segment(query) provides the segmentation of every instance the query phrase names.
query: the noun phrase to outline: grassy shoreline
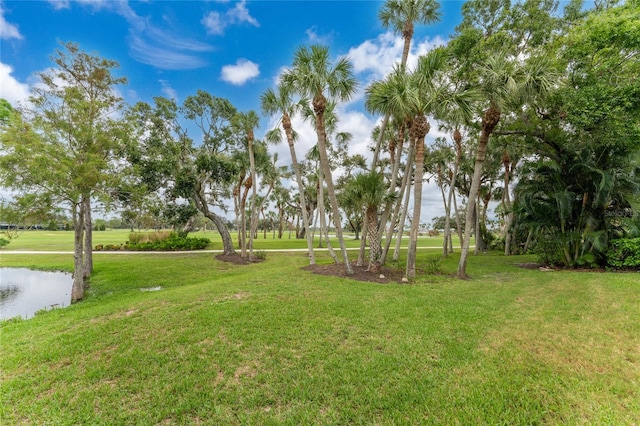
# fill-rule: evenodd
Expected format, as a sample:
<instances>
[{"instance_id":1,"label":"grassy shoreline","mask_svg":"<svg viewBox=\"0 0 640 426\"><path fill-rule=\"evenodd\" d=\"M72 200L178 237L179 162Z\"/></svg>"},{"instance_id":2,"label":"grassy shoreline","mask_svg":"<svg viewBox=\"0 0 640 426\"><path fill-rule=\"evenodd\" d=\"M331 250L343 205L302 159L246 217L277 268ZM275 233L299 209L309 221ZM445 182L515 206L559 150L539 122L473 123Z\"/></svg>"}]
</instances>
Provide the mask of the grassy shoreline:
<instances>
[{"instance_id":1,"label":"grassy shoreline","mask_svg":"<svg viewBox=\"0 0 640 426\"><path fill-rule=\"evenodd\" d=\"M538 271L518 268L515 264L534 261L531 257L507 257L491 254L470 258L471 281L459 281L447 275L455 271L457 254L442 262L443 275L420 274L414 285L364 283L342 278L320 276L301 270L308 260L303 253L269 254L263 263L241 266L220 262L210 254L174 254L168 263L166 255L108 256L97 258L88 299L68 308L41 313L32 319L0 323L1 420L3 424L491 424L633 424L640 416L640 300L637 274ZM15 255L2 257L2 265L70 270L71 255ZM430 254L420 251L417 265L425 264ZM157 285L163 289L155 292L140 291ZM331 261L323 253L320 262Z\"/></svg>"}]
</instances>

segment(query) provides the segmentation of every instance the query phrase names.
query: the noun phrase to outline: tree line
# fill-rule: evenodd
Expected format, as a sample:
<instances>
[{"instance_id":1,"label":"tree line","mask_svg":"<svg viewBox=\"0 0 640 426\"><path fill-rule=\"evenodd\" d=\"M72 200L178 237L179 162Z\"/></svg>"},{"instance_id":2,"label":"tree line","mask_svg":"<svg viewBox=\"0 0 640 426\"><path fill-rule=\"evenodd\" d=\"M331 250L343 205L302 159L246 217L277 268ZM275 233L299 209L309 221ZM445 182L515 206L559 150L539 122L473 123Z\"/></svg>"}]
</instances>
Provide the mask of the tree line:
<instances>
[{"instance_id":1,"label":"tree line","mask_svg":"<svg viewBox=\"0 0 640 426\"><path fill-rule=\"evenodd\" d=\"M424 179L434 180L440 189L445 213L443 256L453 252L452 230L457 231L461 241L458 277L465 278L472 237L477 251L491 244L508 254L536 252L548 263L568 266L605 265L607 249L614 239L638 236L640 173L640 12L638 0L622 2L598 1L587 11L581 0L571 0L561 11L554 0L472 0L462 4L462 20L446 46L435 48L408 65L415 25L428 25L441 19L437 0L387 0L378 14L382 24L403 37L403 56L384 78L365 87L365 108L381 118L373 132L372 160L348 153L352 135L338 131L337 105L352 98L359 86L348 58L333 59L326 45L300 45L277 85L260 95L262 114L277 118L277 127L257 139L260 116L256 111L238 111L228 100L200 90L181 102L156 96L151 103L124 104L116 89L127 80L114 75L118 63L83 51L77 43L63 43L51 58L56 66L40 74L42 85L35 86L28 104L14 107L3 101L1 119L0 174L3 186L18 192L15 202L24 211L46 211L63 205L69 208L75 232L73 301L81 299L92 271L92 213L97 203L118 208L129 221L150 211L186 235L199 217L206 217L222 236L224 252L253 258L253 243L261 218L280 223L280 237L285 215L299 223L297 237L306 239L310 264L315 264L314 233L329 247L332 258L353 273L342 234L345 226L362 236L357 263L375 272L386 262L394 242L393 259L397 261L401 240L409 223L406 278L415 278ZM298 134L291 123L297 116L311 122L318 142L307 154L295 151ZM289 146L291 167L280 167L267 144L283 142ZM487 231L488 205L498 203L499 235ZM427 146L427 136L434 125L449 136ZM235 231L218 212L234 212ZM330 245L329 229L337 236L339 256Z\"/></svg>"}]
</instances>

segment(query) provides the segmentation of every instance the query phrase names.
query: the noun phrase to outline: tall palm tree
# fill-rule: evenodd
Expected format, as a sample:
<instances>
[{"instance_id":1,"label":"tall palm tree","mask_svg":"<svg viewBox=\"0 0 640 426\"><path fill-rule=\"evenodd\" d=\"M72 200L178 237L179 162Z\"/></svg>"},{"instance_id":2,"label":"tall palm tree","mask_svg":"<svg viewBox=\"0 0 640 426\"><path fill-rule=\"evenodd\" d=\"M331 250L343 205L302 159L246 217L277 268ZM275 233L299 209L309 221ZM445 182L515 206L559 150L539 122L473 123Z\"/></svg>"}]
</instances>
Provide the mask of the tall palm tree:
<instances>
[{"instance_id":1,"label":"tall palm tree","mask_svg":"<svg viewBox=\"0 0 640 426\"><path fill-rule=\"evenodd\" d=\"M312 235L310 231L310 221L306 206L304 186L300 166L298 162L294 144L297 136L291 124L291 117L296 114L300 106L299 104L294 102L292 88L280 83L275 91L270 88L261 95L261 106L264 113L272 115L276 114L280 115L279 121L285 133L290 152L292 164L295 174L300 196L300 204L302 212L303 225L308 249L310 266L316 264L313 248L313 244ZM279 143L281 139L279 130L275 129L267 134L267 139L273 143Z\"/></svg>"},{"instance_id":2,"label":"tall palm tree","mask_svg":"<svg viewBox=\"0 0 640 426\"><path fill-rule=\"evenodd\" d=\"M379 13L379 18L382 24L385 28L391 27L397 33L401 33L404 40L403 52L401 62L403 68L406 64L414 31L415 23L428 24L434 23L440 20L439 3L435 0L387 0L383 6Z\"/></svg>"},{"instance_id":3,"label":"tall palm tree","mask_svg":"<svg viewBox=\"0 0 640 426\"><path fill-rule=\"evenodd\" d=\"M257 187L257 180L255 159L254 152L254 143L255 141L254 130L259 124L259 118L257 114L253 109L248 112L238 112L235 118L236 125L244 135L246 138L247 149L249 158L252 196L251 201L251 213L250 224L253 224L256 219L257 213L256 207ZM254 237L253 232L250 232L249 239L249 260L252 260L253 256L253 241Z\"/></svg>"},{"instance_id":4,"label":"tall palm tree","mask_svg":"<svg viewBox=\"0 0 640 426\"><path fill-rule=\"evenodd\" d=\"M389 191L394 192L397 186L397 177L400 166L403 148L407 129L411 124L413 112L412 107L417 103L419 94L411 84L411 78L401 67L397 67L385 80L373 82L366 90L365 107L372 113L378 112L388 115L393 115L397 132L395 137L390 142L390 153L393 159L390 181ZM382 216L378 235L380 239L387 222L391 205L387 204ZM391 223L396 221L403 198L399 196ZM388 234L387 244L381 255L381 263L386 256L390 239ZM404 193L408 180L402 178L400 192ZM406 160L410 163L414 160L410 157ZM364 252L364 240L360 250ZM366 221L365 216L365 226L369 226ZM410 140L412 147L414 142Z\"/></svg>"},{"instance_id":5,"label":"tall palm tree","mask_svg":"<svg viewBox=\"0 0 640 426\"><path fill-rule=\"evenodd\" d=\"M483 65L478 70L480 77L480 89L486 98L488 105L482 116L482 126L478 141L473 175L469 192L464 232L464 239L457 274L461 278L467 278L466 268L474 219L474 204L478 196L489 139L500 120L503 110L516 109L538 96L550 92L557 82L559 77L552 69L550 60L542 55L530 57L524 64L517 58L509 57L505 52L499 52L489 56Z\"/></svg>"},{"instance_id":6,"label":"tall palm tree","mask_svg":"<svg viewBox=\"0 0 640 426\"><path fill-rule=\"evenodd\" d=\"M387 0L380 11L378 16L384 28L391 27L395 33L401 33L404 41L403 50L400 65L400 70L405 70L412 38L414 33L415 23L418 23L427 25L439 21L441 16L439 10L440 4L435 0ZM376 146L372 163L372 167L376 167L380 149L384 136L385 130L392 113L390 112L385 112L385 117L381 126L381 131Z\"/></svg>"},{"instance_id":7,"label":"tall palm tree","mask_svg":"<svg viewBox=\"0 0 640 426\"><path fill-rule=\"evenodd\" d=\"M324 113L327 106L327 96L338 101L346 101L352 97L357 87L357 82L353 75L352 66L346 58L339 59L335 64L330 63L329 50L326 46L313 45L309 47L301 46L295 53L292 68L286 71L283 77L285 84L290 85L303 97L311 100L315 118L315 122L321 166L327 186L327 190L332 210L336 234L339 241L347 274L353 273L347 254L342 231L341 220L327 153L327 144L324 120Z\"/></svg>"}]
</instances>

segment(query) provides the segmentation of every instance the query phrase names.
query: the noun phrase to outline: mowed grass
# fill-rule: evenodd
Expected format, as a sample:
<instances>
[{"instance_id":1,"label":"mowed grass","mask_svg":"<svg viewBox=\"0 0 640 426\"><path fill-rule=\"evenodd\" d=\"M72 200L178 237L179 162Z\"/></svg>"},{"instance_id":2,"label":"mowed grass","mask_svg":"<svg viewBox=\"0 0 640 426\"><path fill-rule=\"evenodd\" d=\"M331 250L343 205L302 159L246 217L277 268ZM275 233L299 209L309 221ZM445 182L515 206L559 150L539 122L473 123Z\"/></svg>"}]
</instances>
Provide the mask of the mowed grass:
<instances>
[{"instance_id":1,"label":"mowed grass","mask_svg":"<svg viewBox=\"0 0 640 426\"><path fill-rule=\"evenodd\" d=\"M0 256L3 252L24 250L35 251L73 251L74 231L50 231L38 230L36 231L23 231L18 237L11 240L10 244L0 250ZM264 233L260 232L254 243L254 250L305 249L307 240L295 238L295 231L290 236L288 232L284 233L282 238L274 237L273 233L268 232L265 239ZM93 232L93 245L123 244L129 240L130 231L125 229L109 229L109 230ZM219 233L215 231L199 231L190 233L189 237L203 237L208 238L212 241L208 249L221 250L223 246ZM433 248L442 247L443 237L425 237L419 237L418 247L429 247ZM359 248L360 241L354 239L353 235L346 235L345 244L348 248ZM336 238L331 238L331 242L334 248L339 252L339 246ZM319 247L319 237L316 232L314 240L315 247ZM407 247L408 236L402 239L402 247ZM233 243L237 244L237 233L232 232ZM459 239L453 237L454 246L459 246ZM391 249L392 253L395 246L395 238ZM143 234L154 231L142 230Z\"/></svg>"},{"instance_id":2,"label":"mowed grass","mask_svg":"<svg viewBox=\"0 0 640 426\"><path fill-rule=\"evenodd\" d=\"M441 264L445 275L420 275L413 285L368 283L315 275L301 269L308 262L305 253L269 253L265 262L243 266L222 263L209 254L98 256L88 299L68 308L41 313L32 319L1 323L2 424L230 424L280 425L321 424L637 424L640 418L640 282L638 274L544 271L521 269L514 264L533 261L532 257L507 257L490 254L470 258L469 271L473 279L465 282L448 276L458 264L455 254ZM70 269L73 260L70 255L3 255L2 266L29 266L50 269ZM423 250L418 256L418 266L427 264L434 254ZM161 291L140 291L160 285ZM329 262L325 253L318 260Z\"/></svg>"}]
</instances>

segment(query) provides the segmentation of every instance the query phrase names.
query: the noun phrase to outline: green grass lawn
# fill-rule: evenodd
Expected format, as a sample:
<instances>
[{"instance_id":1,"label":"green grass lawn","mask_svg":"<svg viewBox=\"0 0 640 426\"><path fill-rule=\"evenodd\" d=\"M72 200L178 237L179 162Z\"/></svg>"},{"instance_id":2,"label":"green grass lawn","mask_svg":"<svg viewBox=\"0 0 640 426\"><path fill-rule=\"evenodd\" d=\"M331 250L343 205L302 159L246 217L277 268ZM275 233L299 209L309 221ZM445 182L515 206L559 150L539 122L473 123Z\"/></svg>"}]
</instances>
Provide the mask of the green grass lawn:
<instances>
[{"instance_id":1,"label":"green grass lawn","mask_svg":"<svg viewBox=\"0 0 640 426\"><path fill-rule=\"evenodd\" d=\"M0 250L0 256L3 252L21 250L50 251L73 251L74 231L52 231L34 230L22 232L5 247ZM266 239L261 231L254 241L255 250L294 249L306 249L306 239L295 239L295 232L289 239L289 234L285 233L282 239L274 238L272 233L267 233ZM93 246L100 244L104 245L111 244L122 244L129 240L130 230L116 229L113 230L99 231L93 231ZM191 233L188 236L209 238L212 242L209 248L215 250L222 250L221 236L215 231L200 231ZM425 236L418 239L418 247L442 247L442 237L429 237ZM352 235L347 235L345 240L347 248L356 248L360 247L360 241L354 239ZM331 241L335 249L339 249L337 241L333 237ZM402 246L407 247L408 236L402 239ZM459 246L459 239L453 237L454 246ZM315 240L315 247L319 246L319 238L316 233ZM232 237L237 244L237 234L232 232ZM390 250L393 251L394 245Z\"/></svg>"},{"instance_id":2,"label":"green grass lawn","mask_svg":"<svg viewBox=\"0 0 640 426\"><path fill-rule=\"evenodd\" d=\"M420 275L413 285L375 284L315 275L300 269L308 262L304 253L269 253L265 262L241 266L221 262L204 254L97 256L88 299L68 308L40 313L30 320L13 320L0 323L1 420L3 424L117 424L144 425L167 424L255 425L348 424L637 424L640 417L640 287L638 274L546 271L520 269L515 263L535 261L530 257L506 257L494 254L471 257L469 264L470 281L461 281L446 275L456 270L456 254L441 264L444 275ZM2 265L70 270L71 255L20 255L2 256ZM424 265L434 254L421 250L417 265ZM140 289L161 286L161 291L145 292ZM324 253L319 261L329 262Z\"/></svg>"}]
</instances>

